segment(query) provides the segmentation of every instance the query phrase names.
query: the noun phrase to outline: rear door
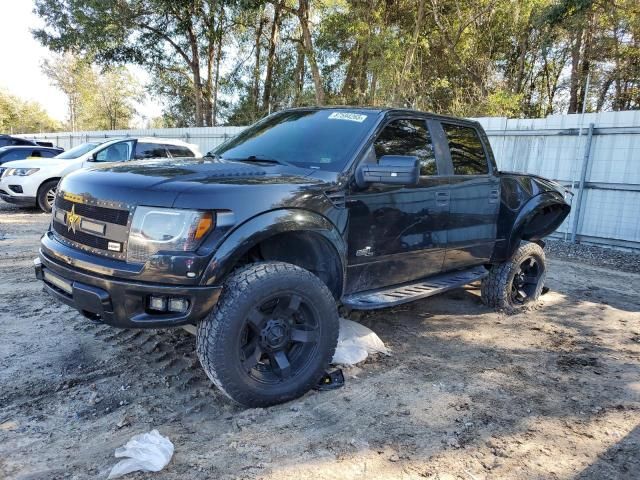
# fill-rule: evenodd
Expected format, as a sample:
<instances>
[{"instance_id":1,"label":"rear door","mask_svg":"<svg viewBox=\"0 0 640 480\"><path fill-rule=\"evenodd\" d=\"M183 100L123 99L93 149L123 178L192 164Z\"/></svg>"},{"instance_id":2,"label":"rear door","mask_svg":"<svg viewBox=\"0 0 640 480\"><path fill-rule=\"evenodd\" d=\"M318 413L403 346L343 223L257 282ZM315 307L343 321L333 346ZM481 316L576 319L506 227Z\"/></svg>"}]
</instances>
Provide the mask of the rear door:
<instances>
[{"instance_id":1,"label":"rear door","mask_svg":"<svg viewBox=\"0 0 640 480\"><path fill-rule=\"evenodd\" d=\"M496 169L485 138L473 124L469 123L443 120L440 125L448 146L449 164L448 180L449 182L450 206L447 230L447 246L443 270L448 271L481 264L488 262L492 254L496 239L496 225L500 200L500 184Z\"/></svg>"}]
</instances>

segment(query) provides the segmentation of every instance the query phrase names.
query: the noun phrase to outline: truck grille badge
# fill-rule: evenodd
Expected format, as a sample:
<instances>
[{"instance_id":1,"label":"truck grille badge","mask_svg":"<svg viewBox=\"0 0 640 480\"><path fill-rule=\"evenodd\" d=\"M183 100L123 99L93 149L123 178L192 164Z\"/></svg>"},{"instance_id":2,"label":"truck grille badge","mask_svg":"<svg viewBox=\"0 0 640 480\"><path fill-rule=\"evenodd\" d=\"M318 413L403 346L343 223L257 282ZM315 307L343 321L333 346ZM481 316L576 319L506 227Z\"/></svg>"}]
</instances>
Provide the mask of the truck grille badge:
<instances>
[{"instance_id":1,"label":"truck grille badge","mask_svg":"<svg viewBox=\"0 0 640 480\"><path fill-rule=\"evenodd\" d=\"M81 220L81 216L75 213L75 205L73 205L70 212L67 213L66 219L67 227L68 231L73 231L73 233L76 233L76 228L79 227Z\"/></svg>"}]
</instances>

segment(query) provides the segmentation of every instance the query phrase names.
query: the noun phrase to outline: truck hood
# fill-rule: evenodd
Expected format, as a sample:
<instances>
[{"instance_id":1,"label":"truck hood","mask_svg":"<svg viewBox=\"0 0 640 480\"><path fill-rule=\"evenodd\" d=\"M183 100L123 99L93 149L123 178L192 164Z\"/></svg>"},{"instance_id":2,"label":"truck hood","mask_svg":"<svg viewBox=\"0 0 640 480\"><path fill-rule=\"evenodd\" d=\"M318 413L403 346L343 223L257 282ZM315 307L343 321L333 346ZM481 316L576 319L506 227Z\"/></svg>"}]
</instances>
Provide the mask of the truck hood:
<instances>
[{"instance_id":1,"label":"truck hood","mask_svg":"<svg viewBox=\"0 0 640 480\"><path fill-rule=\"evenodd\" d=\"M254 200L262 204L275 201L302 187L323 182L310 176L314 170L278 165L254 164L210 158L197 158L193 159L149 160L127 162L83 169L68 175L61 182L60 189L64 192L82 195L89 195L96 199L124 203L130 205L142 205L183 208L230 208L234 203L251 201L248 196L249 189L260 189L260 196Z\"/></svg>"}]
</instances>

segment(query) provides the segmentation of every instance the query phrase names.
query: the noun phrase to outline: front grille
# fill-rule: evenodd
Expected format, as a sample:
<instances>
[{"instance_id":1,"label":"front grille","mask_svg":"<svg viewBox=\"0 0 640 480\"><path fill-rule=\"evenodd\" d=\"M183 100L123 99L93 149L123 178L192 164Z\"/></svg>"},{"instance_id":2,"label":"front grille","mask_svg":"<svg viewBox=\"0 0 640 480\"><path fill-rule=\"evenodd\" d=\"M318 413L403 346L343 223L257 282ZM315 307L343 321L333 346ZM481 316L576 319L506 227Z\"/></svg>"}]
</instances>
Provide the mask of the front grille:
<instances>
[{"instance_id":1,"label":"front grille","mask_svg":"<svg viewBox=\"0 0 640 480\"><path fill-rule=\"evenodd\" d=\"M96 249L107 250L108 244L108 239L89 234L78 230L74 231L70 230L66 226L61 224L57 221L53 221L53 228L56 233L74 242L82 244Z\"/></svg>"},{"instance_id":2,"label":"front grille","mask_svg":"<svg viewBox=\"0 0 640 480\"><path fill-rule=\"evenodd\" d=\"M122 203L110 200L100 200L76 194L72 194L59 190L57 194L53 211L52 231L58 240L72 247L87 251L93 254L120 260L125 260L130 224L132 218L133 207ZM76 197L80 197L78 201L74 201ZM68 223L71 217L72 223Z\"/></svg>"},{"instance_id":3,"label":"front grille","mask_svg":"<svg viewBox=\"0 0 640 480\"><path fill-rule=\"evenodd\" d=\"M128 210L121 210L80 203L75 203L58 196L55 203L56 208L66 211L70 211L73 206L75 213L83 217L95 220L121 225L127 225L130 213Z\"/></svg>"}]
</instances>

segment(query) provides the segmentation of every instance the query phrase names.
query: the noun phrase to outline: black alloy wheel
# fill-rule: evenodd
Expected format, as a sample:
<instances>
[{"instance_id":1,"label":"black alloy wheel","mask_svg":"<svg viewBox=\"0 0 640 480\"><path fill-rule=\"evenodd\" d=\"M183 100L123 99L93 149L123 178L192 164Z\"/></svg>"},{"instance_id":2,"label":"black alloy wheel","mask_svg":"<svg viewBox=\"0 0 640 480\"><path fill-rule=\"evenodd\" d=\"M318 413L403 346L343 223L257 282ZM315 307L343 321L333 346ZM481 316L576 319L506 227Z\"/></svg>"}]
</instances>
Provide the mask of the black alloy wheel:
<instances>
[{"instance_id":1,"label":"black alloy wheel","mask_svg":"<svg viewBox=\"0 0 640 480\"><path fill-rule=\"evenodd\" d=\"M524 304L535 295L539 285L542 271L539 264L533 256L524 259L519 265L515 273L512 283L511 294L511 298L514 303Z\"/></svg>"},{"instance_id":2,"label":"black alloy wheel","mask_svg":"<svg viewBox=\"0 0 640 480\"><path fill-rule=\"evenodd\" d=\"M241 338L239 351L243 368L254 380L266 383L278 383L295 376L306 367L316 351L319 337L320 320L314 316L314 311L308 305L308 300L295 293L280 293L251 310L246 320Z\"/></svg>"},{"instance_id":3,"label":"black alloy wheel","mask_svg":"<svg viewBox=\"0 0 640 480\"><path fill-rule=\"evenodd\" d=\"M207 375L224 394L236 402L248 407L265 407L297 398L315 386L327 369L336 348L339 326L338 314L335 299L325 284L314 273L297 266L281 262L260 262L239 269L228 277L215 307L198 325L196 346L199 359Z\"/></svg>"},{"instance_id":4,"label":"black alloy wheel","mask_svg":"<svg viewBox=\"0 0 640 480\"><path fill-rule=\"evenodd\" d=\"M532 242L522 242L509 260L491 266L487 276L482 282L481 290L482 300L486 305L511 314L516 313L535 305L541 295L546 277L546 260L544 252L541 246Z\"/></svg>"}]
</instances>

